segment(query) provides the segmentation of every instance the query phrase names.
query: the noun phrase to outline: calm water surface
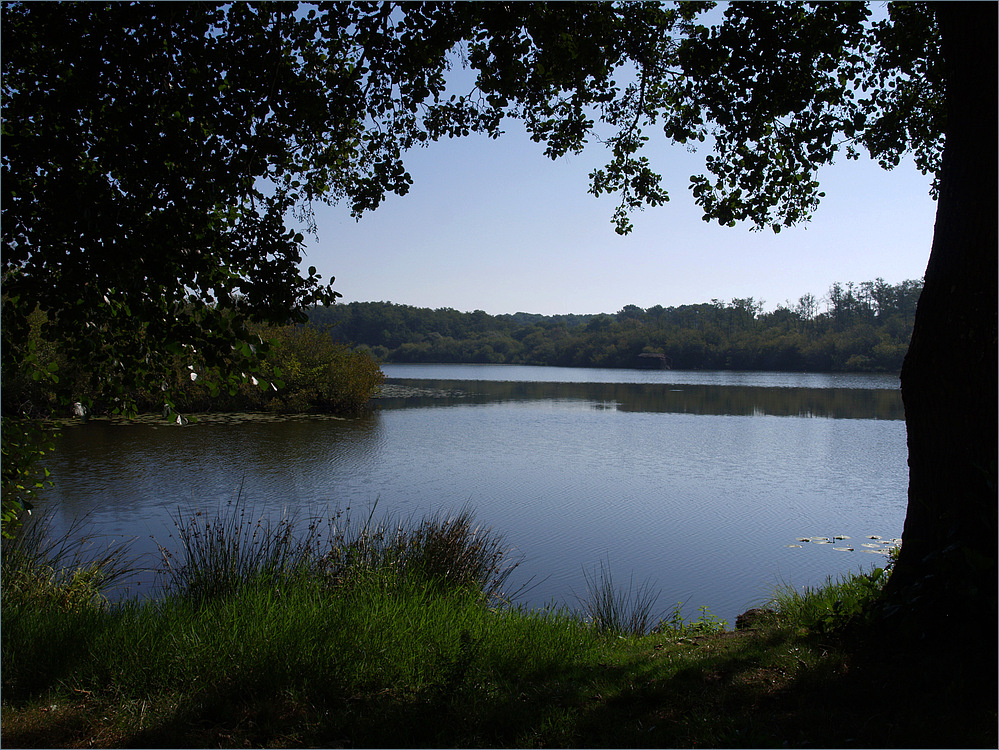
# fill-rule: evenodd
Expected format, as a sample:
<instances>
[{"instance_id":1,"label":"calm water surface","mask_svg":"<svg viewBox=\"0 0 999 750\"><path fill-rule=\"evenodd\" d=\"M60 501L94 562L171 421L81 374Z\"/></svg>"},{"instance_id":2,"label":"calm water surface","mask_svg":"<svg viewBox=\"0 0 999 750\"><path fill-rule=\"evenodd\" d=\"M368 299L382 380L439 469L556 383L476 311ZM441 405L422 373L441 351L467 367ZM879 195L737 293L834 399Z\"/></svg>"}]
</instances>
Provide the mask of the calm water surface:
<instances>
[{"instance_id":1,"label":"calm water surface","mask_svg":"<svg viewBox=\"0 0 999 750\"><path fill-rule=\"evenodd\" d=\"M459 365L385 365L388 386L373 415L351 420L320 418L243 421L207 417L185 427L162 424L115 424L98 420L65 429L52 462L55 483L49 506L59 527L88 512L88 531L134 539L136 553L154 555L156 542L168 545L176 510L215 510L238 494L260 514L320 513L331 507L347 508L363 520L377 500L377 513L415 517L471 505L478 520L500 531L523 559L512 583L532 585L517 600L530 605L573 604L597 566L608 564L619 584L653 582L664 608L683 600L690 616L702 605L733 624L736 614L766 598L774 584L815 585L829 576L883 562L863 546L869 536L900 537L905 513L907 477L905 431L895 376L608 370ZM791 547L798 537L849 535L849 542ZM150 590L148 575L133 590Z\"/></svg>"}]
</instances>

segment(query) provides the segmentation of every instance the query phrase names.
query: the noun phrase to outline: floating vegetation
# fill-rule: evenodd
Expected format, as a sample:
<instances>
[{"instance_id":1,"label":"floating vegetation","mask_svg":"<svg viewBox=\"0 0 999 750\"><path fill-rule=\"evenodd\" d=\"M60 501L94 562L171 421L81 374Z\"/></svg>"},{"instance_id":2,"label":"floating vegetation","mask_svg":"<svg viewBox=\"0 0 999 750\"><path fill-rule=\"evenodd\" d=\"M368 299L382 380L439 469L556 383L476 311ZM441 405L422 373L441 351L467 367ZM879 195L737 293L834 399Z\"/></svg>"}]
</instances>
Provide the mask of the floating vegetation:
<instances>
[{"instance_id":1,"label":"floating vegetation","mask_svg":"<svg viewBox=\"0 0 999 750\"><path fill-rule=\"evenodd\" d=\"M209 424L279 423L288 422L321 421L347 421L348 417L327 413L282 413L260 412L216 412L212 413L193 413L181 415L174 413L166 417L159 414L140 414L130 418L118 416L91 417L87 423L127 427L135 425L170 428L190 423ZM50 420L51 424L60 428L79 426L84 424L80 419L59 418Z\"/></svg>"},{"instance_id":2,"label":"floating vegetation","mask_svg":"<svg viewBox=\"0 0 999 750\"><path fill-rule=\"evenodd\" d=\"M901 545L901 539L895 538L885 539L878 535L865 535L864 538L876 541L863 543L858 546L864 548L860 551L888 556L893 549ZM831 538L822 536L797 537L794 543L783 545L787 548L802 548L804 543L821 544L832 544L840 541L851 540L850 536L843 534L838 534ZM836 551L847 552L855 551L855 547L847 546L835 546L831 548Z\"/></svg>"},{"instance_id":3,"label":"floating vegetation","mask_svg":"<svg viewBox=\"0 0 999 750\"><path fill-rule=\"evenodd\" d=\"M381 386L380 391L375 397L380 398L460 398L472 395L466 391L456 388L452 389L438 388L425 388L408 385L386 383Z\"/></svg>"}]
</instances>

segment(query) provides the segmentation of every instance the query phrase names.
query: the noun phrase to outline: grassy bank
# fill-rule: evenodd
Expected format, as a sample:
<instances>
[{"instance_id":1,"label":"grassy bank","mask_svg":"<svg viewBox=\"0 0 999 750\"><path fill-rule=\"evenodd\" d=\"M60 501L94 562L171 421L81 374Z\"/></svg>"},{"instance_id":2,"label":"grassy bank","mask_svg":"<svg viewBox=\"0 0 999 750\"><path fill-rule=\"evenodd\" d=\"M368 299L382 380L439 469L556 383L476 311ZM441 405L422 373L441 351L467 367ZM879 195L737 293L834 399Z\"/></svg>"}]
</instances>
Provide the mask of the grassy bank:
<instances>
[{"instance_id":1,"label":"grassy bank","mask_svg":"<svg viewBox=\"0 0 999 750\"><path fill-rule=\"evenodd\" d=\"M656 619L648 590L619 591L608 574L594 577L581 610L524 611L503 601L503 585L510 566L500 537L474 525L468 512L416 522L351 523L340 516L292 534L293 524L258 525L229 515L180 519L180 545L164 569L168 594L155 601L106 604L99 591L120 570L121 556L80 568L64 548L55 565L38 541L9 545L4 554L2 630L3 746L19 746L678 746L994 746L996 737L995 702L969 674L948 668L944 654L895 651L877 638L866 612L884 577L876 573L850 576L813 592L781 592L748 630L719 632L710 616L691 624L674 615Z\"/></svg>"}]
</instances>

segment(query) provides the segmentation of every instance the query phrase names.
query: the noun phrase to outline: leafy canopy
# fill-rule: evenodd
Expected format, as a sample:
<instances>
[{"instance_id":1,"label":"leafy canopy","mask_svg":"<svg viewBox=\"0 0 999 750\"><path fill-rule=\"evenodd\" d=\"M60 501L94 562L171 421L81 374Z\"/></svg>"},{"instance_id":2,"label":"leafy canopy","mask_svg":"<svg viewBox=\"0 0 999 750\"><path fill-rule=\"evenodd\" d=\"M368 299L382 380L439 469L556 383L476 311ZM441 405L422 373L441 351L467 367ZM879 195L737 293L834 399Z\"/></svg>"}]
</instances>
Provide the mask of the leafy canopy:
<instances>
[{"instance_id":1,"label":"leafy canopy","mask_svg":"<svg viewBox=\"0 0 999 750\"><path fill-rule=\"evenodd\" d=\"M621 93L610 77L615 67L653 45L671 16L655 6L525 6L325 4L301 9L295 4L4 3L3 8L3 305L4 359L32 360L27 320L38 307L48 316L42 334L91 367L91 390L129 411L136 388L157 388L170 357L181 353L238 379L251 370L267 345L249 334L248 322L301 320L304 308L339 296L314 268L300 275L304 236L289 223L312 229L312 202L348 202L355 216L377 207L387 192L404 194L412 181L401 160L406 149L438 139L482 132L497 137L503 116L521 116L552 157L580 149L592 124L586 108L611 102ZM460 54L480 72L478 88L465 95L444 97L445 75L461 42Z\"/></svg>"},{"instance_id":2,"label":"leafy canopy","mask_svg":"<svg viewBox=\"0 0 999 750\"><path fill-rule=\"evenodd\" d=\"M728 225L742 220L775 230L807 219L821 197L814 173L843 147L850 157L862 146L889 167L911 149L924 172L937 170L942 129L941 82L932 14L920 5L891 6L888 19L871 25L866 3L728 4L720 17L710 3L538 4L295 4L4 3L3 8L3 355L29 359L26 318L38 307L47 314L45 335L91 367L92 393L115 399L127 411L136 387L155 388L170 356L182 353L240 380L267 347L249 333L248 322L299 320L308 305L333 302L337 294L314 268L299 272L314 202L347 202L356 216L378 207L387 192L405 195L412 181L402 162L408 148L476 132L499 136L504 117L519 117L550 158L578 152L594 137L608 146L610 161L592 174L591 193L622 196L614 218L620 233L630 230L629 211L669 200L647 155L653 127L678 144L710 143L705 175L691 177L692 193L708 218ZM474 89L449 96L446 73L457 60L477 71Z\"/></svg>"}]
</instances>

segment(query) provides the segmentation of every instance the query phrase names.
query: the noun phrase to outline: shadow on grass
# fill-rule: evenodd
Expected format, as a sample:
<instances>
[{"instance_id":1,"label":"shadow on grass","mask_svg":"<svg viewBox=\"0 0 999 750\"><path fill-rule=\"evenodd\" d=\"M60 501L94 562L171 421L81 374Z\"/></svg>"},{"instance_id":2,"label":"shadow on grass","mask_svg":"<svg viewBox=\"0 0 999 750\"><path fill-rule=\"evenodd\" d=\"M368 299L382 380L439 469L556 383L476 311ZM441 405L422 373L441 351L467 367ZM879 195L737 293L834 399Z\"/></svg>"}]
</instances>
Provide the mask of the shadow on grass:
<instances>
[{"instance_id":1,"label":"shadow on grass","mask_svg":"<svg viewBox=\"0 0 999 750\"><path fill-rule=\"evenodd\" d=\"M798 667L792 674L782 665L761 663L752 646L711 657L660 682L654 680L630 690L591 713L581 732L586 744L655 747L997 747L997 729L995 663L954 649L904 651L856 639L856 634L845 642L813 643L818 663Z\"/></svg>"},{"instance_id":2,"label":"shadow on grass","mask_svg":"<svg viewBox=\"0 0 999 750\"><path fill-rule=\"evenodd\" d=\"M947 653L908 654L863 643L814 643L807 667L790 654L784 663L769 663L759 655L786 646L792 655L795 647L779 638L753 636L734 638L730 634L697 643L697 661L674 671L656 660L670 661L669 650L650 649L643 664L629 662L562 670L521 682L487 683L470 674L464 683L448 688L434 686L406 694L385 690L362 695L313 695L308 698L257 694L251 701L224 695L189 705L142 731L123 738L126 746L224 746L425 747L550 746L573 747L620 746L649 747L996 747L996 685L984 679L987 669L975 674L958 671Z\"/></svg>"},{"instance_id":3,"label":"shadow on grass","mask_svg":"<svg viewBox=\"0 0 999 750\"><path fill-rule=\"evenodd\" d=\"M457 680L413 690L378 689L350 694L333 684L299 693L285 685L246 685L224 692L205 690L179 704L136 707L86 700L58 715L42 715L44 707L14 716L5 709L3 746L230 747L242 746L401 747L608 747L995 747L997 736L995 661L959 648L903 649L851 635L839 638L742 631L698 638L679 646L649 640L621 652L616 662L567 666L521 678L478 671L474 664Z\"/></svg>"}]
</instances>

